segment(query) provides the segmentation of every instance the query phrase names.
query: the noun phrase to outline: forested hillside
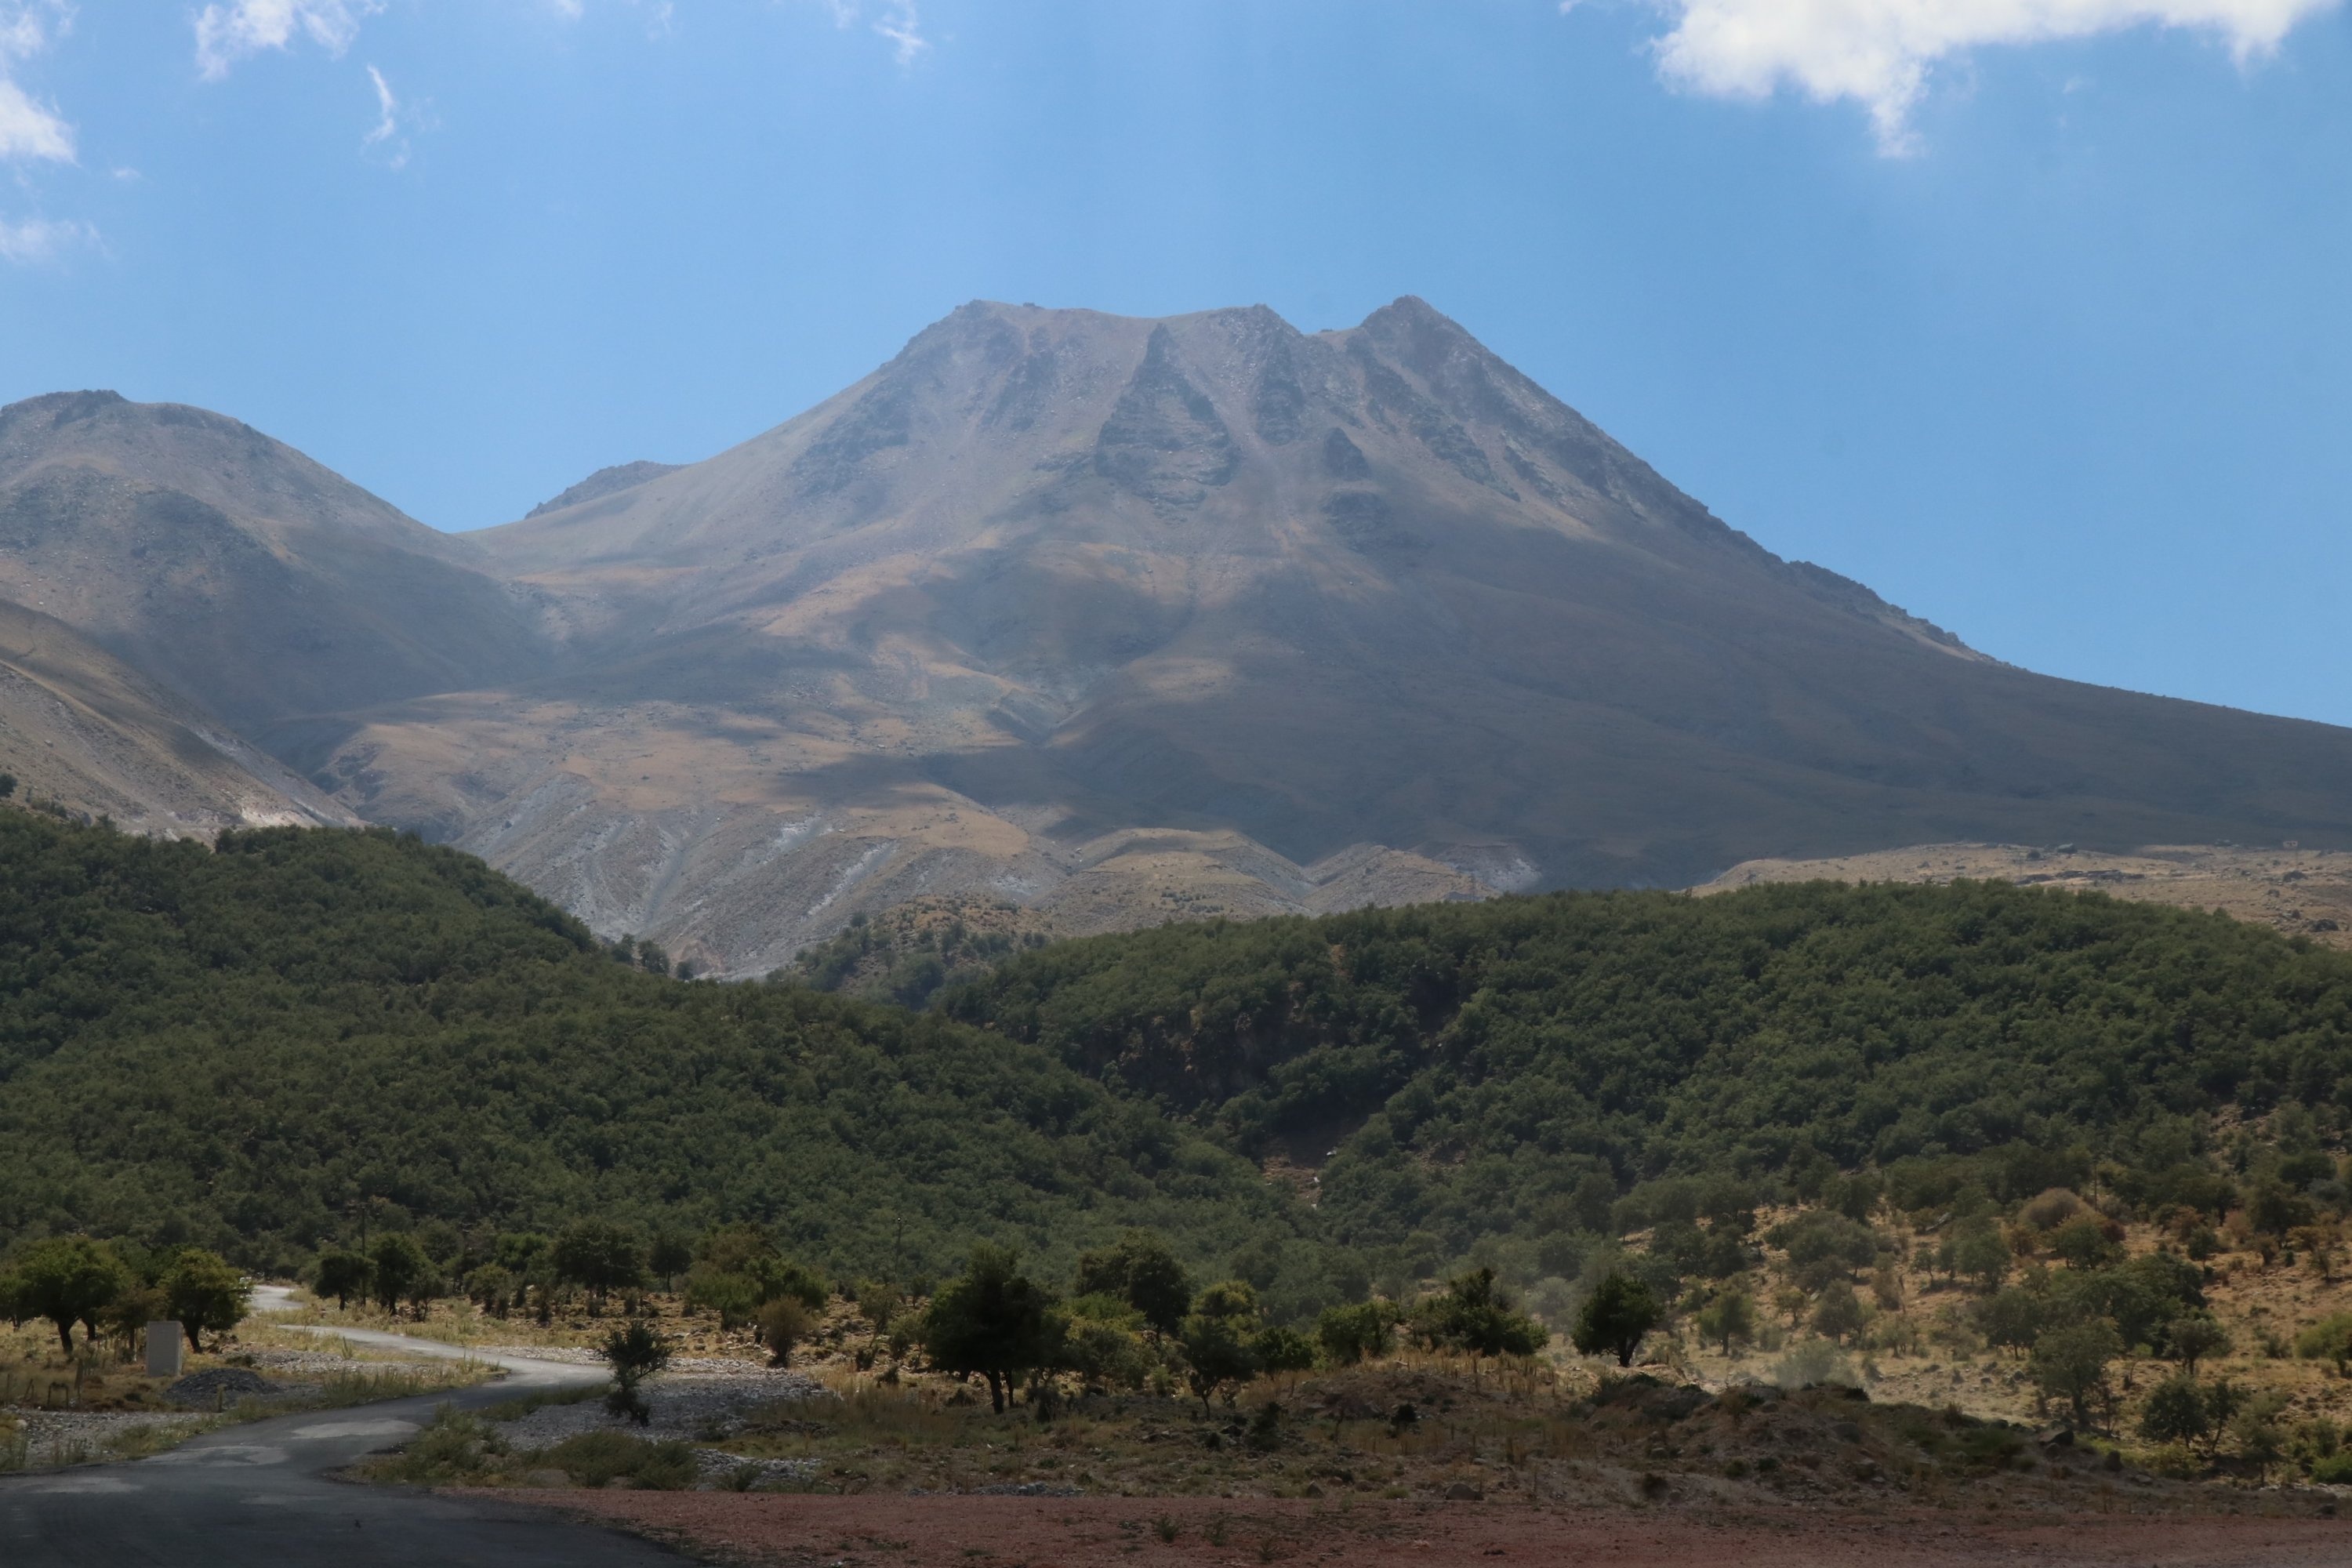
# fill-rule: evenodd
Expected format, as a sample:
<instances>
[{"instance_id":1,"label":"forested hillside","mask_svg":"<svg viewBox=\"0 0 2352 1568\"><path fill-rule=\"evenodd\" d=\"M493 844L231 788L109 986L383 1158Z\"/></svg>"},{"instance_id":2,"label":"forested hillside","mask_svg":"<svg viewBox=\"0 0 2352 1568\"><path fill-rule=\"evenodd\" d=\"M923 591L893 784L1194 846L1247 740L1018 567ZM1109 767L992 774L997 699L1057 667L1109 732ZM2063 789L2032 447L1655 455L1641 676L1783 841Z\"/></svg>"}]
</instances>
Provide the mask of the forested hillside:
<instances>
[{"instance_id":1,"label":"forested hillside","mask_svg":"<svg viewBox=\"0 0 2352 1568\"><path fill-rule=\"evenodd\" d=\"M152 840L0 810L0 1238L49 1228L206 1244L260 1268L294 1259L373 1217L522 1229L592 1214L691 1231L716 1220L757 1219L819 1265L908 1273L943 1267L982 1237L1059 1258L1132 1223L1155 1226L1203 1257L1289 1227L1289 1206L1239 1160L1024 1045L949 1022L783 988L688 984L619 962L579 923L469 857L381 830L237 832L206 846Z\"/></svg>"},{"instance_id":2,"label":"forested hillside","mask_svg":"<svg viewBox=\"0 0 2352 1568\"><path fill-rule=\"evenodd\" d=\"M1674 894L1571 894L1238 924L1214 922L1057 943L942 994L948 1015L1045 1047L1088 1076L1217 1125L1239 1149L1319 1164L1319 1216L1337 1242L1455 1255L1498 1233L1532 1246L1566 1232L1638 1229L1666 1178L1729 1174L1757 1190L1812 1194L1836 1169L1876 1168L1902 1209L1944 1205L1972 1184L2007 1202L2090 1178L2095 1166L2144 1197L2210 1175L2213 1128L2270 1117L2308 1144L2336 1143L2352 1098L2352 959L2214 916L1988 884L1936 887L1762 886L1701 900ZM2242 1177L2286 1156L2255 1139L2231 1145ZM2321 1159L2303 1180L2336 1174Z\"/></svg>"}]
</instances>

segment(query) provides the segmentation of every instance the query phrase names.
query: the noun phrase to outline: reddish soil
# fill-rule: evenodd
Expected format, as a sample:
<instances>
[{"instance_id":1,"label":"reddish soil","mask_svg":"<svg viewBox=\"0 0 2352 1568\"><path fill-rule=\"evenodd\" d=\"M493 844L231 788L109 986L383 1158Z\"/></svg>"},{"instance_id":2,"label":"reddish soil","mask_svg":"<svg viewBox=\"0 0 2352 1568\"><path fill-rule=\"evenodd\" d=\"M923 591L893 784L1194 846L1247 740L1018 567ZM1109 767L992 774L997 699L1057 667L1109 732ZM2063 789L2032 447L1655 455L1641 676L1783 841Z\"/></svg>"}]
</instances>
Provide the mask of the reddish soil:
<instances>
[{"instance_id":1,"label":"reddish soil","mask_svg":"<svg viewBox=\"0 0 2352 1568\"><path fill-rule=\"evenodd\" d=\"M728 1493L499 1491L501 1500L544 1504L618 1526L728 1563L868 1568L1078 1568L1083 1564L1177 1568L1276 1562L1382 1568L1500 1561L1615 1568L2339 1568L2352 1561L2352 1522L2332 1519L2036 1514L2011 1519L1959 1512L1710 1513L1552 1509L1513 1504L1357 1501L1349 1507L1310 1501L1156 1499L761 1495Z\"/></svg>"}]
</instances>

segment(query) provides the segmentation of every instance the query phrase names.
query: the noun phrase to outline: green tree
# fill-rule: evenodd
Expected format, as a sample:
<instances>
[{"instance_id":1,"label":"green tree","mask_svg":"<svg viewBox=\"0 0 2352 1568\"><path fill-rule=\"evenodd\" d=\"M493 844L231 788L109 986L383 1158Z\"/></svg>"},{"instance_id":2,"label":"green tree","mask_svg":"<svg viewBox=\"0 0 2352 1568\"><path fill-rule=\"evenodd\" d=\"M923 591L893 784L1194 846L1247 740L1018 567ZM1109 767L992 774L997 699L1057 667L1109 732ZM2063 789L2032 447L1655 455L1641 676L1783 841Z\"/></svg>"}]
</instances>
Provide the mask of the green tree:
<instances>
[{"instance_id":1,"label":"green tree","mask_svg":"<svg viewBox=\"0 0 2352 1568\"><path fill-rule=\"evenodd\" d=\"M1189 1275L1164 1237L1151 1231L1129 1230L1111 1247L1080 1255L1073 1290L1076 1295L1109 1295L1124 1300L1139 1313L1149 1329L1161 1335L1176 1333L1191 1308L1192 1289Z\"/></svg>"},{"instance_id":2,"label":"green tree","mask_svg":"<svg viewBox=\"0 0 2352 1568\"><path fill-rule=\"evenodd\" d=\"M2076 1269L2090 1269L2108 1263L2122 1256L2121 1245L2110 1238L2101 1220L2085 1213L2064 1222L2049 1237L2051 1251Z\"/></svg>"},{"instance_id":3,"label":"green tree","mask_svg":"<svg viewBox=\"0 0 2352 1568\"><path fill-rule=\"evenodd\" d=\"M1978 1329L1989 1344L2004 1349L2029 1351L2048 1325L2049 1306L2041 1295L2022 1288L1999 1289L1975 1304L1974 1317Z\"/></svg>"},{"instance_id":4,"label":"green tree","mask_svg":"<svg viewBox=\"0 0 2352 1568\"><path fill-rule=\"evenodd\" d=\"M1498 1285L1493 1268L1483 1268L1454 1279L1444 1292L1419 1303L1412 1317L1413 1333L1428 1345L1465 1352L1474 1356L1529 1355L1541 1349L1549 1337L1539 1324L1518 1311L1507 1294Z\"/></svg>"},{"instance_id":5,"label":"green tree","mask_svg":"<svg viewBox=\"0 0 2352 1568\"><path fill-rule=\"evenodd\" d=\"M2089 1400L2106 1392L2107 1367L2124 1350L2113 1325L2102 1321L2050 1328L2037 1339L2028 1367L2028 1375L2045 1396L2066 1401L2077 1423L2087 1424Z\"/></svg>"},{"instance_id":6,"label":"green tree","mask_svg":"<svg viewBox=\"0 0 2352 1568\"><path fill-rule=\"evenodd\" d=\"M1840 1345L1862 1330L1865 1321L1863 1307L1851 1285L1834 1284L1823 1291L1812 1315L1812 1327L1816 1332Z\"/></svg>"},{"instance_id":7,"label":"green tree","mask_svg":"<svg viewBox=\"0 0 2352 1568\"><path fill-rule=\"evenodd\" d=\"M1180 1344L1186 1364L1186 1383L1209 1415L1211 1398L1223 1385L1247 1382L1261 1370L1255 1346L1258 1312L1254 1290L1244 1281L1227 1281L1213 1285L1202 1291L1181 1328Z\"/></svg>"},{"instance_id":8,"label":"green tree","mask_svg":"<svg viewBox=\"0 0 2352 1568\"><path fill-rule=\"evenodd\" d=\"M677 1277L687 1272L694 1261L693 1251L689 1244L674 1231L663 1231L653 1240L648 1258L651 1272L663 1281L665 1289L675 1289Z\"/></svg>"},{"instance_id":9,"label":"green tree","mask_svg":"<svg viewBox=\"0 0 2352 1568\"><path fill-rule=\"evenodd\" d=\"M47 1319L56 1327L63 1351L69 1357L74 1350L70 1329L77 1321L88 1325L132 1284L131 1275L114 1251L104 1244L85 1237L53 1237L35 1243L24 1252L0 1286L13 1322ZM94 1340L95 1329L86 1331L85 1341Z\"/></svg>"},{"instance_id":10,"label":"green tree","mask_svg":"<svg viewBox=\"0 0 2352 1568\"><path fill-rule=\"evenodd\" d=\"M630 1227L598 1218L583 1218L567 1226L555 1239L551 1258L558 1279L583 1287L589 1293L592 1312L600 1309L608 1292L639 1287L646 1282L646 1246L641 1237Z\"/></svg>"},{"instance_id":11,"label":"green tree","mask_svg":"<svg viewBox=\"0 0 2352 1568\"><path fill-rule=\"evenodd\" d=\"M417 1241L406 1232L387 1232L378 1237L370 1247L368 1258L375 1300L388 1311L394 1311L420 1282L430 1279L435 1272L433 1263Z\"/></svg>"},{"instance_id":12,"label":"green tree","mask_svg":"<svg viewBox=\"0 0 2352 1568\"><path fill-rule=\"evenodd\" d=\"M2336 1313L2325 1318L2305 1329L2297 1337L2294 1347L2298 1356L2309 1360L2326 1360L2334 1363L2338 1375L2346 1375L2352 1368L2352 1313Z\"/></svg>"},{"instance_id":13,"label":"green tree","mask_svg":"<svg viewBox=\"0 0 2352 1568\"><path fill-rule=\"evenodd\" d=\"M1290 1327L1276 1325L1262 1330L1252 1343L1251 1351L1261 1371L1266 1373L1301 1372L1313 1368L1316 1358L1316 1343L1307 1334Z\"/></svg>"},{"instance_id":14,"label":"green tree","mask_svg":"<svg viewBox=\"0 0 2352 1568\"><path fill-rule=\"evenodd\" d=\"M784 1294L761 1304L754 1316L760 1338L769 1350L772 1366L788 1367L793 1349L816 1327L816 1315L798 1298Z\"/></svg>"},{"instance_id":15,"label":"green tree","mask_svg":"<svg viewBox=\"0 0 2352 1568\"><path fill-rule=\"evenodd\" d=\"M2200 1361L2210 1356L2226 1354L2232 1345L2231 1338L2224 1327L2208 1313L2197 1312L2171 1320L2163 1329L2164 1353L2179 1364L2184 1373L2193 1374Z\"/></svg>"},{"instance_id":16,"label":"green tree","mask_svg":"<svg viewBox=\"0 0 2352 1568\"><path fill-rule=\"evenodd\" d=\"M1964 1223L1952 1237L1945 1259L1946 1269L1953 1274L1974 1280L1981 1289L1990 1292L1998 1289L2008 1274L2014 1258L2007 1239L1990 1220L1982 1218Z\"/></svg>"},{"instance_id":17,"label":"green tree","mask_svg":"<svg viewBox=\"0 0 2352 1568\"><path fill-rule=\"evenodd\" d=\"M1735 1289L1720 1292L1698 1315L1696 1323L1704 1341L1719 1343L1727 1357L1736 1342L1744 1343L1752 1341L1757 1328L1753 1301L1745 1290Z\"/></svg>"},{"instance_id":18,"label":"green tree","mask_svg":"<svg viewBox=\"0 0 2352 1568\"><path fill-rule=\"evenodd\" d=\"M316 1295L335 1297L340 1310L348 1310L350 1298L357 1294L365 1300L373 1281L373 1266L366 1255L345 1249L333 1249L321 1253L312 1272L312 1287Z\"/></svg>"},{"instance_id":19,"label":"green tree","mask_svg":"<svg viewBox=\"0 0 2352 1568\"><path fill-rule=\"evenodd\" d=\"M244 1277L216 1254L199 1248L183 1248L173 1258L160 1281L169 1315L179 1321L187 1333L191 1348L201 1352L203 1333L225 1333L241 1321L249 1309L252 1290Z\"/></svg>"},{"instance_id":20,"label":"green tree","mask_svg":"<svg viewBox=\"0 0 2352 1568\"><path fill-rule=\"evenodd\" d=\"M1377 1300L1351 1305L1337 1305L1326 1308L1317 1318L1315 1335L1325 1359L1334 1365L1354 1365L1369 1358L1386 1355L1391 1347L1394 1310L1388 1302Z\"/></svg>"},{"instance_id":21,"label":"green tree","mask_svg":"<svg viewBox=\"0 0 2352 1568\"><path fill-rule=\"evenodd\" d=\"M989 1386L992 1410L1003 1412L1007 1388L1023 1375L1053 1363L1056 1351L1052 1297L1020 1272L1018 1254L1003 1247L984 1244L972 1249L964 1272L943 1287L933 1299L924 1321L923 1341L927 1355L938 1369L962 1376L981 1375Z\"/></svg>"},{"instance_id":22,"label":"green tree","mask_svg":"<svg viewBox=\"0 0 2352 1568\"><path fill-rule=\"evenodd\" d=\"M2185 1372L2165 1380L2151 1390L2140 1417L2139 1429L2144 1439L2158 1444L2192 1444L2207 1435L2211 1426L2203 1390L2195 1378Z\"/></svg>"},{"instance_id":23,"label":"green tree","mask_svg":"<svg viewBox=\"0 0 2352 1568\"><path fill-rule=\"evenodd\" d=\"M1580 1312L1571 1339L1579 1352L1589 1355L1606 1352L1615 1354L1621 1367L1630 1367L1643 1340L1664 1321L1664 1311L1648 1284L1622 1271L1612 1271L1600 1281Z\"/></svg>"},{"instance_id":24,"label":"green tree","mask_svg":"<svg viewBox=\"0 0 2352 1568\"><path fill-rule=\"evenodd\" d=\"M673 1352L671 1343L649 1321L635 1320L608 1332L598 1350L612 1370L614 1382L605 1399L606 1407L613 1415L625 1416L641 1426L649 1425L650 1410L640 1392L641 1383L667 1366Z\"/></svg>"}]
</instances>

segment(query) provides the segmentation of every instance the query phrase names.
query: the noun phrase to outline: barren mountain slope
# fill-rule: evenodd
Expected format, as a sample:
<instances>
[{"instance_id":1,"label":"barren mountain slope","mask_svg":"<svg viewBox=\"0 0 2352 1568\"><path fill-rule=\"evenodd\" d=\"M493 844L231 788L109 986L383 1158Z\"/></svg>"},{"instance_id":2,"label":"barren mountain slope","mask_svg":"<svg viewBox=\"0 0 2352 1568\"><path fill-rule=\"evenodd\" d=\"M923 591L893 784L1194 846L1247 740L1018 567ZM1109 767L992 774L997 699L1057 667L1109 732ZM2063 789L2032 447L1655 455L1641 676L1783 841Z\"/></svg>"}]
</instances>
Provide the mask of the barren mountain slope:
<instances>
[{"instance_id":1,"label":"barren mountain slope","mask_svg":"<svg viewBox=\"0 0 2352 1568\"><path fill-rule=\"evenodd\" d=\"M732 973L769 967L856 910L936 893L1083 901L1088 925L1162 919L1180 891L1217 883L1236 908L1308 907L1349 879L1383 901L1547 883L1686 883L1757 855L1818 855L1934 838L2068 839L2113 847L2231 837L2352 842L2352 732L2056 681L1994 664L1839 576L1763 552L1420 301L1404 300L1349 331L1304 336L1263 308L1150 321L982 303L960 309L863 383L737 449L470 538L484 561L544 596L569 638L559 668L525 686L494 681L273 727L265 738L362 813L455 837L612 931L638 930Z\"/></svg>"},{"instance_id":2,"label":"barren mountain slope","mask_svg":"<svg viewBox=\"0 0 2352 1568\"><path fill-rule=\"evenodd\" d=\"M37 397L0 410L0 595L58 618L144 672L241 726L525 675L546 651L533 599L481 571L476 545L426 528L297 452L229 418L181 405L131 404L109 392Z\"/></svg>"},{"instance_id":3,"label":"barren mountain slope","mask_svg":"<svg viewBox=\"0 0 2352 1568\"><path fill-rule=\"evenodd\" d=\"M0 601L0 770L17 778L19 795L95 816L107 816L127 830L185 837L211 835L225 827L353 823L357 819L279 763L180 697L160 689L58 621Z\"/></svg>"}]
</instances>

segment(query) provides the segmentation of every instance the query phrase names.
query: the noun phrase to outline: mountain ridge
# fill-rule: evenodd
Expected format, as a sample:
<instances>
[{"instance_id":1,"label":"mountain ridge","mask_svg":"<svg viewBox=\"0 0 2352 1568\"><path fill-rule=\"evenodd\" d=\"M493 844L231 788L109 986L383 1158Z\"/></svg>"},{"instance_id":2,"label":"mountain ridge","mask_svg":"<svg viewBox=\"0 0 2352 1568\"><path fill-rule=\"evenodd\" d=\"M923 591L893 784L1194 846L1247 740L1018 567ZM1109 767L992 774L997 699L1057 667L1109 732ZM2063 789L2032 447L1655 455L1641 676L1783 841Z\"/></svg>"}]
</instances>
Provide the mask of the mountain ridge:
<instances>
[{"instance_id":1,"label":"mountain ridge","mask_svg":"<svg viewBox=\"0 0 2352 1568\"><path fill-rule=\"evenodd\" d=\"M1074 931L1167 917L1317 910L1326 865L1372 902L1564 885L1688 886L1739 862L1958 840L2138 844L2294 837L2352 843L2352 731L2068 683L2007 667L1830 569L1781 559L1723 521L1423 301L1406 297L1345 330L1305 334L1261 305L1155 319L972 301L923 330L876 371L808 410L701 463L604 469L528 518L466 537L462 560L398 545L420 626L462 603L462 627L422 655L387 632L373 687L267 696L235 710L247 733L356 814L448 839L564 902L604 934L649 933L709 972L763 973L856 912L921 896L1084 907ZM332 517L279 523L251 501L240 525L315 567L322 595L351 591ZM152 658L138 624L81 630ZM0 522L16 491L0 437Z\"/></svg>"}]
</instances>

